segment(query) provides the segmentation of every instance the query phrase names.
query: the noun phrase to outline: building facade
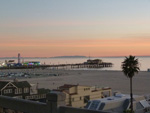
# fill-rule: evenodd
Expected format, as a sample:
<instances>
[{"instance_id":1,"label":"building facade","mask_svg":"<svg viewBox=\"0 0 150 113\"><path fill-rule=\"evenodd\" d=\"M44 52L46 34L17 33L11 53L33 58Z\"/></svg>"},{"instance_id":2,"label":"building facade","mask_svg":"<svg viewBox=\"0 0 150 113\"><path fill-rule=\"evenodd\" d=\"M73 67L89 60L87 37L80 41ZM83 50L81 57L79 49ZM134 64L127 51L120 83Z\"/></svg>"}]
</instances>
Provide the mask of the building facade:
<instances>
[{"instance_id":1,"label":"building facade","mask_svg":"<svg viewBox=\"0 0 150 113\"><path fill-rule=\"evenodd\" d=\"M36 88L38 87L33 88L33 86L26 81L22 81L14 80L13 82L9 81L0 81L0 95L9 96L15 98L25 99L37 101L44 102L46 102L46 94L50 92L50 90L42 88L40 89Z\"/></svg>"},{"instance_id":2,"label":"building facade","mask_svg":"<svg viewBox=\"0 0 150 113\"><path fill-rule=\"evenodd\" d=\"M86 104L87 104L89 100L93 100L103 98L107 96L111 96L112 95L112 91L111 88L99 88L87 86L73 85L68 84L64 84L64 85L59 87L58 89L52 91L58 91L62 92L66 94L66 105L69 106L80 108L84 108Z\"/></svg>"},{"instance_id":3,"label":"building facade","mask_svg":"<svg viewBox=\"0 0 150 113\"><path fill-rule=\"evenodd\" d=\"M25 96L26 96L30 95L30 91L31 85L26 81L19 81L21 82L16 81L10 82L12 81L0 81L0 95L2 95L18 98L23 98L24 100Z\"/></svg>"}]
</instances>

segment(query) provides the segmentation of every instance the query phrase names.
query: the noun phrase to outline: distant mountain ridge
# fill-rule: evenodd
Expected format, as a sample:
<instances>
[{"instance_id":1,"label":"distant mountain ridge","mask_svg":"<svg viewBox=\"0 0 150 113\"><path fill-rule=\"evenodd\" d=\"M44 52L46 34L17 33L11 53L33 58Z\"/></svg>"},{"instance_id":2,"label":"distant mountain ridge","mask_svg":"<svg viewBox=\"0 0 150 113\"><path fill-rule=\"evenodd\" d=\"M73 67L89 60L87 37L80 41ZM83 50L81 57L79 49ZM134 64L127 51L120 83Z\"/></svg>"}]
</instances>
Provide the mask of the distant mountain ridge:
<instances>
[{"instance_id":1,"label":"distant mountain ridge","mask_svg":"<svg viewBox=\"0 0 150 113\"><path fill-rule=\"evenodd\" d=\"M50 57L53 58L88 58L85 56L81 56L75 55L77 56L60 56Z\"/></svg>"},{"instance_id":2,"label":"distant mountain ridge","mask_svg":"<svg viewBox=\"0 0 150 113\"><path fill-rule=\"evenodd\" d=\"M61 56L47 57L20 57L23 58L32 58L30 59L39 58L88 58L85 56L80 56L76 55L74 56ZM17 59L19 57L0 57L0 59L5 59L3 58L8 59Z\"/></svg>"}]
</instances>

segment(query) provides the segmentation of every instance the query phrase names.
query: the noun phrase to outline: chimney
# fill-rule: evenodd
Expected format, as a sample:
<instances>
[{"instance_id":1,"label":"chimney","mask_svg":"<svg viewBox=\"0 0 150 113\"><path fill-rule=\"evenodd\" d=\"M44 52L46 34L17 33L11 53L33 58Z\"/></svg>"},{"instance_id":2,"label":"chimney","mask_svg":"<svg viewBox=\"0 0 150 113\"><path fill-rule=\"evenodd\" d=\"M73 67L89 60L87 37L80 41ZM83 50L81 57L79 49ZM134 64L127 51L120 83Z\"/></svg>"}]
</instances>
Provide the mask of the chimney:
<instances>
[{"instance_id":1,"label":"chimney","mask_svg":"<svg viewBox=\"0 0 150 113\"><path fill-rule=\"evenodd\" d=\"M16 78L15 77L13 81L15 82L18 82L18 79Z\"/></svg>"}]
</instances>

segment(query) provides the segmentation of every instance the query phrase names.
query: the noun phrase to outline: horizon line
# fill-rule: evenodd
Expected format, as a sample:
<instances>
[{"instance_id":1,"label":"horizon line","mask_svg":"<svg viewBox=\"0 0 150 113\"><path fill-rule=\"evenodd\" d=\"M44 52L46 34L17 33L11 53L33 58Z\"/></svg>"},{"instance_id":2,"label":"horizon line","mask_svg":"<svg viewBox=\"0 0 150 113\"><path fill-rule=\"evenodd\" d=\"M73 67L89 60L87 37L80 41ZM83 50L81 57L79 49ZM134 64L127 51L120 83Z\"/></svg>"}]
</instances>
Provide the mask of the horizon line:
<instances>
[{"instance_id":1,"label":"horizon line","mask_svg":"<svg viewBox=\"0 0 150 113\"><path fill-rule=\"evenodd\" d=\"M89 58L89 56L79 55L70 55L72 56L68 55L67 56L65 55L63 56L59 56L45 57L47 56L43 57L34 56L36 57L20 57L23 58L55 58L68 57L84 57ZM115 57L113 58L118 57L127 57L125 56L90 56L90 58L96 58L103 57L101 58L113 57L111 58ZM136 55L138 56L134 55L132 56L141 57L150 57L150 55ZM1 58L19 58L15 56L11 57L0 57Z\"/></svg>"}]
</instances>

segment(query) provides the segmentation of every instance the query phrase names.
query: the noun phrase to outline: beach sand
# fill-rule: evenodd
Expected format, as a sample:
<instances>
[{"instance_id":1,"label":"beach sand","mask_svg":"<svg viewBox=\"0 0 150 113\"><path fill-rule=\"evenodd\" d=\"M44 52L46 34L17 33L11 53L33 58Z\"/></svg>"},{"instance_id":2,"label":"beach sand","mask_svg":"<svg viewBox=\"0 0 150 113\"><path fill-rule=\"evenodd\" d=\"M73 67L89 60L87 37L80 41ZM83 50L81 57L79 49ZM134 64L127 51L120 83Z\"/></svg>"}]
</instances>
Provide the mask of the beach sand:
<instances>
[{"instance_id":1,"label":"beach sand","mask_svg":"<svg viewBox=\"0 0 150 113\"><path fill-rule=\"evenodd\" d=\"M129 78L128 78L120 71L111 71L93 70L57 70L43 69L45 70L39 69L34 69L32 70L24 70L25 71L44 74L43 75L43 76L31 78L23 78L18 80L22 81L27 80L28 82L32 84L36 84L39 83L39 88L42 88L55 89L60 86L66 84L76 84L90 86L107 87L111 87L113 91L119 91L122 93L130 94L130 87ZM139 72L138 74L133 77L133 94L143 95L148 94L150 94L150 72L142 71L144 72ZM48 73L53 74L60 75L58 76L49 76L47 75ZM23 70L8 70L11 72L15 72L17 71L22 72ZM5 71L9 71L7 70L2 70Z\"/></svg>"}]
</instances>

